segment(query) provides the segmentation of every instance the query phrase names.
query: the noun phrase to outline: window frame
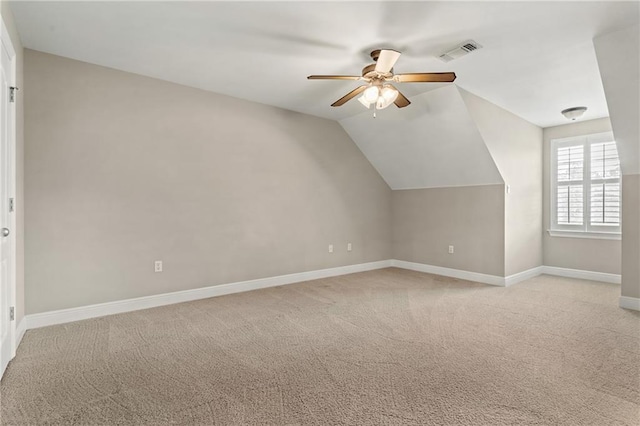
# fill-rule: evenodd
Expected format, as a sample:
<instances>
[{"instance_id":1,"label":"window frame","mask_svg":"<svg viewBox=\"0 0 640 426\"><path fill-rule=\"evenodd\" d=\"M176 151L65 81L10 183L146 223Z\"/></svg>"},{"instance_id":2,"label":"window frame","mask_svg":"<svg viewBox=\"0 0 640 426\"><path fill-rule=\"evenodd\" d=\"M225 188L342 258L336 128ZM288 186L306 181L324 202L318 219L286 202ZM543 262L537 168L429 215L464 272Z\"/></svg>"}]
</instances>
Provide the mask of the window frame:
<instances>
[{"instance_id":1,"label":"window frame","mask_svg":"<svg viewBox=\"0 0 640 426\"><path fill-rule=\"evenodd\" d=\"M592 185L591 172L591 148L592 144L607 142L615 142L612 131L551 140L550 149L550 227L548 231L551 236L581 238L616 239L621 239L621 226L601 225L591 225L591 189ZM563 224L558 224L557 216L558 170L558 149L564 147L583 145L583 172L581 181L574 181L576 185L582 185L583 195L583 217L582 224L577 225ZM622 196L621 192L622 178L621 172L618 178L597 179L603 183L618 183L619 187L620 215L622 210Z\"/></svg>"}]
</instances>

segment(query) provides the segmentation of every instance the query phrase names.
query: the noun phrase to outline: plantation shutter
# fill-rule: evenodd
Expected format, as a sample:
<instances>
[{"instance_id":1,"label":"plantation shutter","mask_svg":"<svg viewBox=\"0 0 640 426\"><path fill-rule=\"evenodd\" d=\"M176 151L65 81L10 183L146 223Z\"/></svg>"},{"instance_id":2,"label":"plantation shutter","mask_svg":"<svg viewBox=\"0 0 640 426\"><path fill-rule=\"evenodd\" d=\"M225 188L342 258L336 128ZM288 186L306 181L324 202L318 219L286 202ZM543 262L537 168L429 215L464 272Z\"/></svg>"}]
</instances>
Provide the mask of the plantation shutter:
<instances>
[{"instance_id":1,"label":"plantation shutter","mask_svg":"<svg viewBox=\"0 0 640 426\"><path fill-rule=\"evenodd\" d=\"M619 239L620 234L621 204L621 172L616 143L611 132L599 133L551 140L551 176L551 220L549 232L551 236L559 236Z\"/></svg>"},{"instance_id":2,"label":"plantation shutter","mask_svg":"<svg viewBox=\"0 0 640 426\"><path fill-rule=\"evenodd\" d=\"M620 168L616 144L613 140L608 142L594 143L590 145L591 196L590 197L590 225L595 226L620 226Z\"/></svg>"},{"instance_id":3,"label":"plantation shutter","mask_svg":"<svg viewBox=\"0 0 640 426\"><path fill-rule=\"evenodd\" d=\"M563 225L582 225L584 214L584 187L583 183L584 171L584 145L562 146L557 149L557 174L556 178L557 186L557 202L556 206L557 218L557 223Z\"/></svg>"}]
</instances>

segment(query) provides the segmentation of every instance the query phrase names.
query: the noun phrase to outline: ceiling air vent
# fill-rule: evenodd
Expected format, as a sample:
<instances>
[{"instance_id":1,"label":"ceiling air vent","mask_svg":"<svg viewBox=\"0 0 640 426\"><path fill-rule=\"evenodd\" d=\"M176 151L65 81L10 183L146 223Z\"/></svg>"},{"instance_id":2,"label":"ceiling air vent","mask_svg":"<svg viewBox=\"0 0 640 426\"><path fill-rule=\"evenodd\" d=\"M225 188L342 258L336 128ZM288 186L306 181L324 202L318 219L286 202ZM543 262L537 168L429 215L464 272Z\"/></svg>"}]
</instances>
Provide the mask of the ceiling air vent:
<instances>
[{"instance_id":1,"label":"ceiling air vent","mask_svg":"<svg viewBox=\"0 0 640 426\"><path fill-rule=\"evenodd\" d=\"M474 51L482 48L482 46L476 42L472 40L467 40L459 45L439 55L439 59L440 59L444 62L449 62L453 60L461 57L470 53Z\"/></svg>"}]
</instances>

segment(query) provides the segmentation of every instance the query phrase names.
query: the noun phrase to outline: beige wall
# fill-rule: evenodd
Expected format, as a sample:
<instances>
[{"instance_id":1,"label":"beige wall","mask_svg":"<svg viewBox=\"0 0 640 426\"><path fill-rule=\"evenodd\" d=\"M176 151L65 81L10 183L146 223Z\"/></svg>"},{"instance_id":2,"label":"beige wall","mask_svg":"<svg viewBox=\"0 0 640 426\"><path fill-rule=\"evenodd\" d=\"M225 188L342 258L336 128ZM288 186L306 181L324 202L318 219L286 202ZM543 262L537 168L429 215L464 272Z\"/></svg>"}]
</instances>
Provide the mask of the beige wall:
<instances>
[{"instance_id":1,"label":"beige wall","mask_svg":"<svg viewBox=\"0 0 640 426\"><path fill-rule=\"evenodd\" d=\"M345 265L389 259L391 191L336 121L330 121L25 49L26 145L26 307L29 314L180 290ZM164 260L164 273L153 273L153 261ZM346 242L353 242L353 252L346 252ZM329 255L327 245L335 244L335 252Z\"/></svg>"},{"instance_id":2,"label":"beige wall","mask_svg":"<svg viewBox=\"0 0 640 426\"><path fill-rule=\"evenodd\" d=\"M16 240L16 267L16 321L19 324L25 314L24 257L24 147L24 110L23 93L18 92L16 98L16 186L15 203L16 225L17 229L13 230ZM24 87L23 80L23 48L17 31L15 27L13 16L7 1L0 1L0 11L3 21L6 26L16 53L16 85L19 89Z\"/></svg>"},{"instance_id":3,"label":"beige wall","mask_svg":"<svg viewBox=\"0 0 640 426\"><path fill-rule=\"evenodd\" d=\"M489 102L461 89L462 98L504 180L510 187L510 193L506 194L505 185L465 186L399 191L393 191L392 201L393 219L393 253L395 259L500 276L508 276L542 265L542 129ZM451 256L447 251L449 245L455 245L455 253Z\"/></svg>"},{"instance_id":4,"label":"beige wall","mask_svg":"<svg viewBox=\"0 0 640 426\"><path fill-rule=\"evenodd\" d=\"M623 218L622 255L622 269L623 267L621 295L627 297L640 298L640 174L627 174L622 176L622 214Z\"/></svg>"},{"instance_id":5,"label":"beige wall","mask_svg":"<svg viewBox=\"0 0 640 426\"><path fill-rule=\"evenodd\" d=\"M481 98L461 89L460 91L474 121L509 190L505 197L505 275L507 276L538 267L542 265L542 129L535 125Z\"/></svg>"},{"instance_id":6,"label":"beige wall","mask_svg":"<svg viewBox=\"0 0 640 426\"><path fill-rule=\"evenodd\" d=\"M593 120L578 122L544 129L544 194L543 198L544 236L543 240L544 252L544 265L551 266L615 274L620 274L621 256L621 242L617 240L611 240L559 237L551 237L547 231L550 227L550 144L552 139L556 139L611 131L611 124L608 118L602 118Z\"/></svg>"},{"instance_id":7,"label":"beige wall","mask_svg":"<svg viewBox=\"0 0 640 426\"><path fill-rule=\"evenodd\" d=\"M437 188L410 190L398 190L392 192L392 239L393 255L395 259L499 276L504 276L504 184L492 185ZM448 254L448 245L454 245L455 254Z\"/></svg>"},{"instance_id":8,"label":"beige wall","mask_svg":"<svg viewBox=\"0 0 640 426\"><path fill-rule=\"evenodd\" d=\"M621 241L549 237L549 143L551 139L611 130L608 119L592 120L543 130L484 100L461 90L462 95L511 193L506 195L504 184L391 191L349 138L338 123L37 52L26 50L25 87L21 94L26 97L26 238L26 313L33 313L277 275L392 258L498 276L509 275L541 265L620 273ZM626 179L623 196L638 190L637 180ZM165 273L153 273L153 260L164 260ZM353 242L354 252L346 253L346 242ZM326 251L330 242L336 247L332 255ZM449 245L455 245L454 255L446 253ZM25 303L21 283L18 298ZM624 205L626 216L635 212Z\"/></svg>"}]
</instances>

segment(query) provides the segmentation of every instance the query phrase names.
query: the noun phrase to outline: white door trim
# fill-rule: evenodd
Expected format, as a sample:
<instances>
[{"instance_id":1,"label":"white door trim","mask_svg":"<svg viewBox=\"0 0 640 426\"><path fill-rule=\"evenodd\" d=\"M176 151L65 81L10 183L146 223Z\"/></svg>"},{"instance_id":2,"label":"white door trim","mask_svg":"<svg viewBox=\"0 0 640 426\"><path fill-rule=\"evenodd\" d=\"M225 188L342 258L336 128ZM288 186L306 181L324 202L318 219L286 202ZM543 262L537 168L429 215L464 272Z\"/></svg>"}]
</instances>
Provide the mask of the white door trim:
<instances>
[{"instance_id":1,"label":"white door trim","mask_svg":"<svg viewBox=\"0 0 640 426\"><path fill-rule=\"evenodd\" d=\"M16 102L9 104L10 114L8 145L9 161L10 167L9 178L9 197L14 199L14 207L16 204L15 200L16 190L16 110ZM17 269L16 236L16 207L9 216L9 229L11 230L10 241L10 280L8 289L10 305L14 307L14 315L18 315L15 311L16 303L16 267ZM9 55L11 63L11 69L9 75L9 86L16 86L16 73L17 69L16 60L16 52L12 41L4 22L4 18L0 15L0 41ZM9 324L9 328L11 347L11 359L15 356L17 348L16 317ZM5 366L1 366L0 377L2 377Z\"/></svg>"},{"instance_id":2,"label":"white door trim","mask_svg":"<svg viewBox=\"0 0 640 426\"><path fill-rule=\"evenodd\" d=\"M15 50L3 18L2 18L0 14L1 28L1 40L3 44L7 50L12 61L14 65L14 71L13 75L15 79L15 61L14 61L16 54Z\"/></svg>"}]
</instances>

